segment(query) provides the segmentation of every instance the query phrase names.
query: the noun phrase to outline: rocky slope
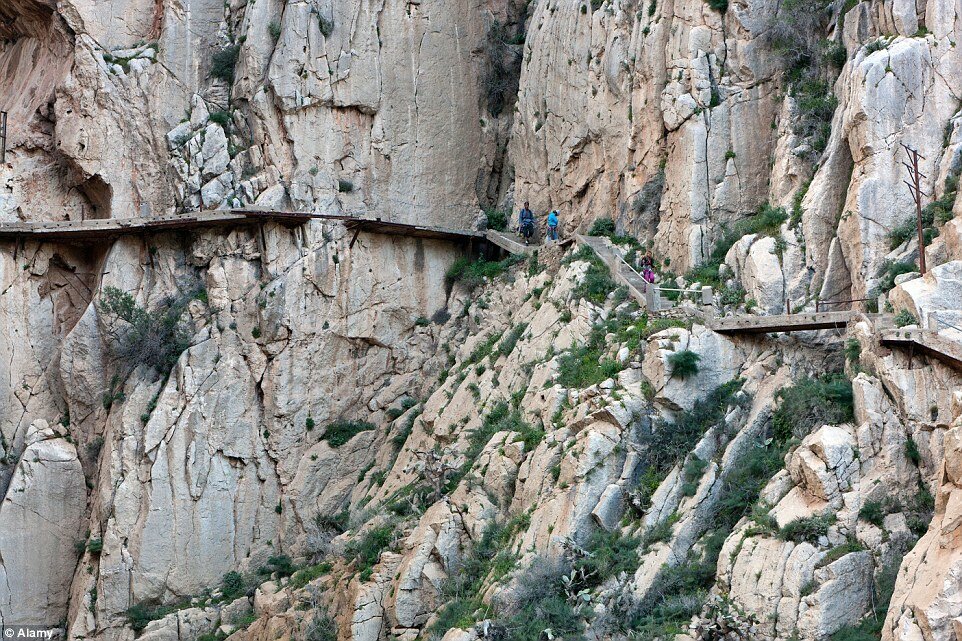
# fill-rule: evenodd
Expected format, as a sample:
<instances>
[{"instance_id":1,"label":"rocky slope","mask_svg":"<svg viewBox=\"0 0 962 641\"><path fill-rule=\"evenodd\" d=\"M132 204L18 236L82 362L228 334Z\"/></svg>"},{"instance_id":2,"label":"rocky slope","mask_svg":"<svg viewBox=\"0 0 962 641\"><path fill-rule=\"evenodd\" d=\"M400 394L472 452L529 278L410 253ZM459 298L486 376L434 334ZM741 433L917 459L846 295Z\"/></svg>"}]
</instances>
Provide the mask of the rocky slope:
<instances>
[{"instance_id":1,"label":"rocky slope","mask_svg":"<svg viewBox=\"0 0 962 641\"><path fill-rule=\"evenodd\" d=\"M446 241L363 234L355 242L342 226L320 223L136 236L84 245L6 241L0 251L4 332L0 340L0 621L60 626L70 639L259 640L506 639L864 639L950 641L962 635L962 606L958 600L959 373L932 359L882 347L878 330L887 324L935 326L958 341L962 247L958 178L962 165L960 6L952 0L775 1L665 0L434 2L135 0L114 2L14 0L0 7L0 103L10 114L0 202L0 221L120 218L253 205L468 229L525 199L540 213L558 207L567 233L600 225L630 263L652 247L666 282L715 288L714 313L783 313L847 298L892 316L867 316L846 331L735 339L714 333L693 302L674 318L643 314L587 249L548 247L530 261L473 262L465 248ZM913 202L904 184L904 144L922 152L928 274L919 278Z\"/></svg>"}]
</instances>

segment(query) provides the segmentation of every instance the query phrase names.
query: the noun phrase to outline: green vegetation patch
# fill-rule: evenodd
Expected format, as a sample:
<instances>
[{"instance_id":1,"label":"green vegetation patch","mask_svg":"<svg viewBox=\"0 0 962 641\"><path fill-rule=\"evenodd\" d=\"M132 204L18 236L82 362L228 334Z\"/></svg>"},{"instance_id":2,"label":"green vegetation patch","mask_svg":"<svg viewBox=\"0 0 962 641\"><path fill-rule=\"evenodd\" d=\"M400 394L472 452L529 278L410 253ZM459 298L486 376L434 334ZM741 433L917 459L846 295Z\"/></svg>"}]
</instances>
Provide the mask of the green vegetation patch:
<instances>
[{"instance_id":1,"label":"green vegetation patch","mask_svg":"<svg viewBox=\"0 0 962 641\"><path fill-rule=\"evenodd\" d=\"M854 421L854 399L851 382L842 374L834 373L815 378L806 377L799 380L792 386L781 389L777 394L779 404L773 415L773 437L780 442L786 442L792 439L801 439L814 429L825 424L839 424Z\"/></svg>"},{"instance_id":2,"label":"green vegetation patch","mask_svg":"<svg viewBox=\"0 0 962 641\"><path fill-rule=\"evenodd\" d=\"M392 523L388 523L368 530L363 536L348 543L345 549L345 555L353 558L356 564L355 568L362 576L369 575L371 570L378 562L382 553L391 548L395 541L396 526Z\"/></svg>"},{"instance_id":3,"label":"green vegetation patch","mask_svg":"<svg viewBox=\"0 0 962 641\"><path fill-rule=\"evenodd\" d=\"M372 423L363 421L356 421L340 420L328 424L323 435L322 440L326 440L331 446L337 448L351 440L356 434L376 429Z\"/></svg>"},{"instance_id":4,"label":"green vegetation patch","mask_svg":"<svg viewBox=\"0 0 962 641\"><path fill-rule=\"evenodd\" d=\"M686 275L686 280L719 287L722 285L719 275L719 269L731 247L741 238L746 235L755 234L774 236L780 234L780 226L789 218L784 208L764 204L757 213L730 226L723 228L721 237L716 243L707 261L701 265L689 271Z\"/></svg>"},{"instance_id":5,"label":"green vegetation patch","mask_svg":"<svg viewBox=\"0 0 962 641\"><path fill-rule=\"evenodd\" d=\"M169 374L182 352L189 348L194 326L187 317L187 308L192 300L206 301L206 290L198 289L163 298L152 310L139 306L131 295L117 288L108 286L104 290L99 306L99 311L110 319L108 333L112 355L128 372L141 365L150 366L163 376Z\"/></svg>"},{"instance_id":6,"label":"green vegetation patch","mask_svg":"<svg viewBox=\"0 0 962 641\"><path fill-rule=\"evenodd\" d=\"M446 273L446 278L449 283L460 283L469 290L474 290L483 283L485 279L494 279L506 272L509 268L523 260L522 256L512 255L500 261L489 261L482 259L474 261L466 257L459 258L450 266Z\"/></svg>"},{"instance_id":7,"label":"green vegetation patch","mask_svg":"<svg viewBox=\"0 0 962 641\"><path fill-rule=\"evenodd\" d=\"M530 516L525 514L502 524L492 523L484 531L480 539L463 558L461 565L452 572L442 588L442 593L447 601L431 629L439 638L450 628L468 628L478 621L491 617L493 613L491 606L480 601L484 585L505 577L514 567L517 558L510 550L510 544L515 534L526 529L530 523Z\"/></svg>"}]
</instances>

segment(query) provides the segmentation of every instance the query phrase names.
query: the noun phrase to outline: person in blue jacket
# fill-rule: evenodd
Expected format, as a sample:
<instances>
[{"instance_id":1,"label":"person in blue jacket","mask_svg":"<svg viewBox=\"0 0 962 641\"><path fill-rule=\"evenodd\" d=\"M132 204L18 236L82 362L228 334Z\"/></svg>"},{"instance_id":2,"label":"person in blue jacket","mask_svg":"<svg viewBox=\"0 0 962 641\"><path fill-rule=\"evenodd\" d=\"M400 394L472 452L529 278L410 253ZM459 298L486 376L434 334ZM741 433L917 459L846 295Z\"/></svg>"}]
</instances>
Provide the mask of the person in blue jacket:
<instances>
[{"instance_id":1,"label":"person in blue jacket","mask_svg":"<svg viewBox=\"0 0 962 641\"><path fill-rule=\"evenodd\" d=\"M552 210L549 214L547 220L547 236L548 240L558 240L558 229L559 219L557 210Z\"/></svg>"},{"instance_id":2,"label":"person in blue jacket","mask_svg":"<svg viewBox=\"0 0 962 641\"><path fill-rule=\"evenodd\" d=\"M534 232L534 214L529 207L529 203L525 202L523 207L519 213L519 225L518 230L520 234L524 239L526 245L528 244Z\"/></svg>"}]
</instances>

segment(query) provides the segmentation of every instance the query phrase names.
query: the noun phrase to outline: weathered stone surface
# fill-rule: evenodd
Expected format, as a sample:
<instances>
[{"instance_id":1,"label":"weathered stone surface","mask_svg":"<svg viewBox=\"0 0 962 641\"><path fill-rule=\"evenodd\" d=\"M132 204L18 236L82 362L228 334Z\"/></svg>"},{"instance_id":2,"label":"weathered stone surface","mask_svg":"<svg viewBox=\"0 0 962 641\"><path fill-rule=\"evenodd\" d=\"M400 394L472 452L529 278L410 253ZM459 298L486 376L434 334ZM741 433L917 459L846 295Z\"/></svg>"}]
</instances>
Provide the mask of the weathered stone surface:
<instances>
[{"instance_id":1,"label":"weathered stone surface","mask_svg":"<svg viewBox=\"0 0 962 641\"><path fill-rule=\"evenodd\" d=\"M23 449L0 508L0 614L5 622L29 624L36 621L57 621L65 619L68 594L77 556L75 543L84 541L84 515L86 508L86 492L83 472L74 446L61 437L41 419L30 425Z\"/></svg>"}]
</instances>

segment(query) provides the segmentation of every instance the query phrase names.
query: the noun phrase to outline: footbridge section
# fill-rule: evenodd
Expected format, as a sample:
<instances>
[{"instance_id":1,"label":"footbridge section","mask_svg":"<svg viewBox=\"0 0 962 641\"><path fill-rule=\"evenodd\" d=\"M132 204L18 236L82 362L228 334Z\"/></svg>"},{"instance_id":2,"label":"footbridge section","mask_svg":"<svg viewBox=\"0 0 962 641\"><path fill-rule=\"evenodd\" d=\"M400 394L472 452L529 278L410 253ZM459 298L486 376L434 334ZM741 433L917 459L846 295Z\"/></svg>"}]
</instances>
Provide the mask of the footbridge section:
<instances>
[{"instance_id":1,"label":"footbridge section","mask_svg":"<svg viewBox=\"0 0 962 641\"><path fill-rule=\"evenodd\" d=\"M768 316L752 315L735 315L713 319L710 325L713 331L723 334L759 334L837 329L843 329L862 314L856 311L837 311L835 312L824 312L772 315Z\"/></svg>"},{"instance_id":2,"label":"footbridge section","mask_svg":"<svg viewBox=\"0 0 962 641\"><path fill-rule=\"evenodd\" d=\"M50 241L67 242L108 242L122 236L208 228L274 223L293 228L314 220L341 222L350 231L354 232L353 242L361 232L465 242L471 242L486 239L482 232L383 221L379 219L306 212L259 209L230 209L167 215L163 216L80 220L0 223L0 241L23 240L42 242Z\"/></svg>"}]
</instances>

